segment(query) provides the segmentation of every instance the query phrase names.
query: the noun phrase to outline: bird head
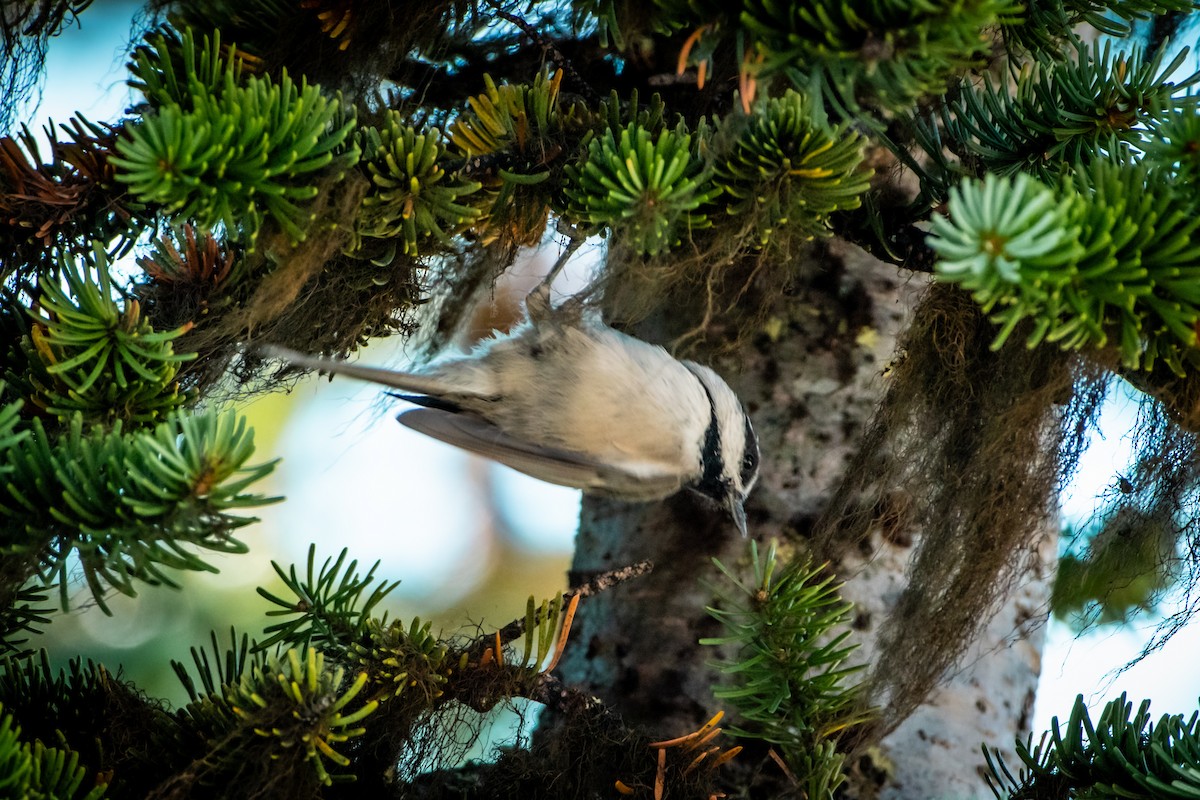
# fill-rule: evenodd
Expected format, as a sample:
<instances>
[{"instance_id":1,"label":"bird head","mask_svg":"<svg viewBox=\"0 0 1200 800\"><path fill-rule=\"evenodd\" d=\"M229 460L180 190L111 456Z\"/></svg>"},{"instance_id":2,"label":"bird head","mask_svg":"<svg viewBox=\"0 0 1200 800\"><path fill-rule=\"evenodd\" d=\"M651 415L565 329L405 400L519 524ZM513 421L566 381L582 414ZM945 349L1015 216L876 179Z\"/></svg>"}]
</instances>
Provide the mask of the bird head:
<instances>
[{"instance_id":1,"label":"bird head","mask_svg":"<svg viewBox=\"0 0 1200 800\"><path fill-rule=\"evenodd\" d=\"M747 535L744 501L757 482L759 471L759 450L757 438L750 420L741 403L730 387L712 369L690 362L682 362L698 379L708 398L711 415L700 445L699 476L687 487L713 500L725 509L742 535Z\"/></svg>"}]
</instances>

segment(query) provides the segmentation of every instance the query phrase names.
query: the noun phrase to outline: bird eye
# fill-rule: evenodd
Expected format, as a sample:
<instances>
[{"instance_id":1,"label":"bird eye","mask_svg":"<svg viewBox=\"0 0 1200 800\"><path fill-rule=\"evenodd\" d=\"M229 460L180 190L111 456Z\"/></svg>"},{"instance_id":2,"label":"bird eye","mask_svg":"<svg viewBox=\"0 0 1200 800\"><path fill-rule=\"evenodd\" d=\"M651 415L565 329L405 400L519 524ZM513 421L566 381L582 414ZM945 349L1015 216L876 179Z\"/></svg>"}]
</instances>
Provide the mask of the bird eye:
<instances>
[{"instance_id":1,"label":"bird eye","mask_svg":"<svg viewBox=\"0 0 1200 800\"><path fill-rule=\"evenodd\" d=\"M757 472L759 460L757 450L750 450L742 457L740 475L743 485L749 485L753 479Z\"/></svg>"},{"instance_id":2,"label":"bird eye","mask_svg":"<svg viewBox=\"0 0 1200 800\"><path fill-rule=\"evenodd\" d=\"M759 463L759 451L757 443L757 439L748 416L744 416L745 434L745 449L741 464L741 477L743 485L749 485L756 475Z\"/></svg>"}]
</instances>

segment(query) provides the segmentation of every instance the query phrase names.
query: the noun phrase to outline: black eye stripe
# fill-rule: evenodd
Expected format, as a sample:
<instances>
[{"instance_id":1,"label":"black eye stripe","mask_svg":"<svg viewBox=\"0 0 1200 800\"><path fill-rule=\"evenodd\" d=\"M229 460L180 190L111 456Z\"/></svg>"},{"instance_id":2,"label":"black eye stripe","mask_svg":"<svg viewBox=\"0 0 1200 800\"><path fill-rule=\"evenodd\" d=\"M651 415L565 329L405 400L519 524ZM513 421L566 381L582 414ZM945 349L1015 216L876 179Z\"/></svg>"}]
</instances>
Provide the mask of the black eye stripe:
<instances>
[{"instance_id":1,"label":"black eye stripe","mask_svg":"<svg viewBox=\"0 0 1200 800\"><path fill-rule=\"evenodd\" d=\"M697 378L708 399L710 408L710 422L706 429L701 452L701 460L702 474L700 480L694 484L694 488L701 493L718 500L723 499L727 492L726 482L723 478L724 464L721 452L721 442L717 411L715 401L704 382Z\"/></svg>"}]
</instances>

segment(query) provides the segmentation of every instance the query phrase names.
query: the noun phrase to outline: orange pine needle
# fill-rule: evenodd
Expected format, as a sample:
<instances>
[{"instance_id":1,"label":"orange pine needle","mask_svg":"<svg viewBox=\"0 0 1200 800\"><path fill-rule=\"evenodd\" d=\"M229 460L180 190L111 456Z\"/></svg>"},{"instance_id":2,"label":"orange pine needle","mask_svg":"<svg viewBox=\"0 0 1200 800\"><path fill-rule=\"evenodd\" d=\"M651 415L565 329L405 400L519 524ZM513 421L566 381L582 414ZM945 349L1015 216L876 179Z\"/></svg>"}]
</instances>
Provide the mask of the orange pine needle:
<instances>
[{"instance_id":1,"label":"orange pine needle","mask_svg":"<svg viewBox=\"0 0 1200 800\"><path fill-rule=\"evenodd\" d=\"M500 634L498 630L495 633L495 645L494 649L498 668L503 666L503 649Z\"/></svg>"},{"instance_id":2,"label":"orange pine needle","mask_svg":"<svg viewBox=\"0 0 1200 800\"><path fill-rule=\"evenodd\" d=\"M748 115L751 111L751 107L757 90L757 81L750 72L749 66L752 61L762 62L761 54L756 60L748 49L745 54L739 73L739 93L743 110Z\"/></svg>"},{"instance_id":3,"label":"orange pine needle","mask_svg":"<svg viewBox=\"0 0 1200 800\"><path fill-rule=\"evenodd\" d=\"M683 775L687 775L693 771L713 751L711 750L705 750L695 757L683 771Z\"/></svg>"},{"instance_id":4,"label":"orange pine needle","mask_svg":"<svg viewBox=\"0 0 1200 800\"><path fill-rule=\"evenodd\" d=\"M543 672L550 673L557 665L563 653L569 635L572 622L582 595L577 594L572 596L566 612L558 640L556 646L555 653L550 664Z\"/></svg>"},{"instance_id":5,"label":"orange pine needle","mask_svg":"<svg viewBox=\"0 0 1200 800\"><path fill-rule=\"evenodd\" d=\"M682 75L686 69L688 58L692 50L708 27L709 26L705 25L698 28L690 34L683 44L681 48L677 62L677 75Z\"/></svg>"},{"instance_id":6,"label":"orange pine needle","mask_svg":"<svg viewBox=\"0 0 1200 800\"><path fill-rule=\"evenodd\" d=\"M482 655L479 666L482 667L488 666L494 659L493 649L489 646Z\"/></svg>"},{"instance_id":7,"label":"orange pine needle","mask_svg":"<svg viewBox=\"0 0 1200 800\"><path fill-rule=\"evenodd\" d=\"M615 782L615 787L620 794L628 796L634 794L634 790L622 782L620 779Z\"/></svg>"},{"instance_id":8,"label":"orange pine needle","mask_svg":"<svg viewBox=\"0 0 1200 800\"><path fill-rule=\"evenodd\" d=\"M714 738L721 733L722 728L715 727L706 734L693 741L689 742L683 746L686 751L691 751L703 746L708 743Z\"/></svg>"},{"instance_id":9,"label":"orange pine needle","mask_svg":"<svg viewBox=\"0 0 1200 800\"><path fill-rule=\"evenodd\" d=\"M665 776L666 754L666 750L659 750L658 755L654 791L654 800L662 800L665 786Z\"/></svg>"},{"instance_id":10,"label":"orange pine needle","mask_svg":"<svg viewBox=\"0 0 1200 800\"><path fill-rule=\"evenodd\" d=\"M772 747L768 752L769 757L778 765L790 782L794 785L798 785L798 780L794 774L787 765Z\"/></svg>"},{"instance_id":11,"label":"orange pine needle","mask_svg":"<svg viewBox=\"0 0 1200 800\"><path fill-rule=\"evenodd\" d=\"M700 61L697 67L697 89L703 89L705 84L708 61L709 60L705 59Z\"/></svg>"},{"instance_id":12,"label":"orange pine needle","mask_svg":"<svg viewBox=\"0 0 1200 800\"><path fill-rule=\"evenodd\" d=\"M715 715L698 730L680 737L664 741L654 742L649 745L652 748L664 748L679 745L701 736L705 735L711 730L716 727L717 723L723 718L724 712L719 710Z\"/></svg>"},{"instance_id":13,"label":"orange pine needle","mask_svg":"<svg viewBox=\"0 0 1200 800\"><path fill-rule=\"evenodd\" d=\"M726 751L714 759L709 768L710 770L714 770L735 757L743 750L743 746L738 745Z\"/></svg>"}]
</instances>

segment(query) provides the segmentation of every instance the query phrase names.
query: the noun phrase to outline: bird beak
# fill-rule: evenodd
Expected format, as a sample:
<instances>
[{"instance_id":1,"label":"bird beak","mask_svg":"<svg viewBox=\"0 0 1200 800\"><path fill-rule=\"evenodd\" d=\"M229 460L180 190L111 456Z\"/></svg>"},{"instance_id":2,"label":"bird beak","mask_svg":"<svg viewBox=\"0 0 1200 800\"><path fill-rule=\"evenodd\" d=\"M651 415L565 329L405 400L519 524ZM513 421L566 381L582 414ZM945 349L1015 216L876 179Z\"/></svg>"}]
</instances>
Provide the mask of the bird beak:
<instances>
[{"instance_id":1,"label":"bird beak","mask_svg":"<svg viewBox=\"0 0 1200 800\"><path fill-rule=\"evenodd\" d=\"M727 497L726 507L735 525L743 538L747 538L748 534L746 516L743 504L743 500L737 496L732 494Z\"/></svg>"}]
</instances>

